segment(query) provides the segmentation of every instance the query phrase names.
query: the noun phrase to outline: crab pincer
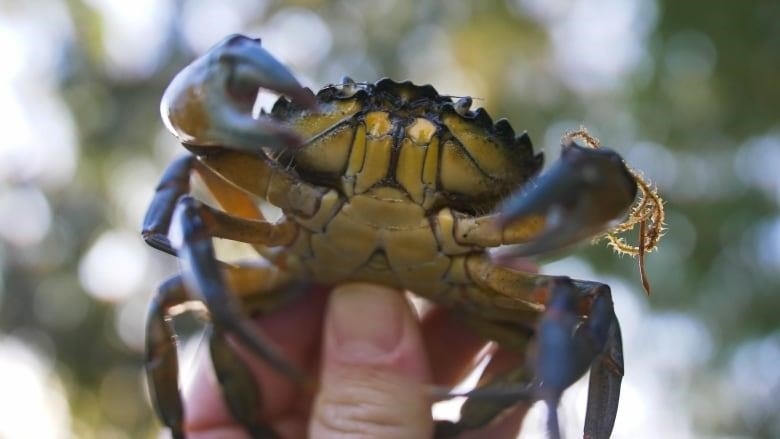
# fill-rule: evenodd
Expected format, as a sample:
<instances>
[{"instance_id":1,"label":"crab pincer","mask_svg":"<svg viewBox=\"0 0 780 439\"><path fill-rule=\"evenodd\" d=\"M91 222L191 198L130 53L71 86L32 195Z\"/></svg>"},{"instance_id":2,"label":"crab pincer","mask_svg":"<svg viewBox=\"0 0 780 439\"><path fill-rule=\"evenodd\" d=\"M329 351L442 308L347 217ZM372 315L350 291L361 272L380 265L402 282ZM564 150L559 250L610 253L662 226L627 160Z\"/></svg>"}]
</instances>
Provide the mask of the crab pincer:
<instances>
[{"instance_id":1,"label":"crab pincer","mask_svg":"<svg viewBox=\"0 0 780 439\"><path fill-rule=\"evenodd\" d=\"M291 99L292 103L311 112L317 112L316 100L311 90L302 87L289 70L262 47L260 40L238 35L233 35L226 38L203 56L197 59L175 77L164 93L161 103L162 118L168 128L182 143L195 147L221 146L252 153L260 152L260 147L274 149L293 148L301 145L304 139L278 122L266 116L253 117L252 112L260 88L277 92Z\"/></svg>"},{"instance_id":2,"label":"crab pincer","mask_svg":"<svg viewBox=\"0 0 780 439\"><path fill-rule=\"evenodd\" d=\"M511 254L519 256L531 256L561 250L590 237L596 236L615 224L628 210L637 195L637 183L618 154L608 149L598 149L580 146L572 142L563 145L560 160L546 172L540 175L518 194L509 198L499 209L499 223L506 224L522 218L538 216L543 217L545 226L542 232L527 242L512 246Z\"/></svg>"}]
</instances>

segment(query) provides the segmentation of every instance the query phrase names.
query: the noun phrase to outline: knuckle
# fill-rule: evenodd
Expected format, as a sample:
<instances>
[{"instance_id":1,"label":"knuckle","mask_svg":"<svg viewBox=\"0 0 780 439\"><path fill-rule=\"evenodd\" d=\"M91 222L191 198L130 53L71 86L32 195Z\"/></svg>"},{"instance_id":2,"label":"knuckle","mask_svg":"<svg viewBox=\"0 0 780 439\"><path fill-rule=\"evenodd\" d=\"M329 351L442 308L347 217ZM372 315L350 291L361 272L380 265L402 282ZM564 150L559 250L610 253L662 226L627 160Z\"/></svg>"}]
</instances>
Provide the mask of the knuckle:
<instances>
[{"instance_id":1,"label":"knuckle","mask_svg":"<svg viewBox=\"0 0 780 439\"><path fill-rule=\"evenodd\" d=\"M317 398L313 419L311 438L333 437L366 437L379 438L416 437L430 437L430 408L421 391L421 386L380 372L368 371L351 373L348 378L349 382L335 382L323 388Z\"/></svg>"}]
</instances>

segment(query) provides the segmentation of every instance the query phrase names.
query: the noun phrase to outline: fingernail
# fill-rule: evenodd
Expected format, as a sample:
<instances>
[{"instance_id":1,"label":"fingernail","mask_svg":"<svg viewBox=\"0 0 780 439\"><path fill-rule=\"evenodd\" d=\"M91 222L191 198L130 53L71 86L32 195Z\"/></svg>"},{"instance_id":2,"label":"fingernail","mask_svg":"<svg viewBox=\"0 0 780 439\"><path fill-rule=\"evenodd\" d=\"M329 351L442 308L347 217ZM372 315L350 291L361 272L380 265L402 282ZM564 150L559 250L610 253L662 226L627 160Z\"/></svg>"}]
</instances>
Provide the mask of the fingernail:
<instances>
[{"instance_id":1,"label":"fingernail","mask_svg":"<svg viewBox=\"0 0 780 439\"><path fill-rule=\"evenodd\" d=\"M363 360L376 358L393 351L399 345L403 331L404 307L408 306L401 292L387 288L366 284L348 284L335 289L330 299L329 319L335 348L340 358L350 360L356 359Z\"/></svg>"}]
</instances>

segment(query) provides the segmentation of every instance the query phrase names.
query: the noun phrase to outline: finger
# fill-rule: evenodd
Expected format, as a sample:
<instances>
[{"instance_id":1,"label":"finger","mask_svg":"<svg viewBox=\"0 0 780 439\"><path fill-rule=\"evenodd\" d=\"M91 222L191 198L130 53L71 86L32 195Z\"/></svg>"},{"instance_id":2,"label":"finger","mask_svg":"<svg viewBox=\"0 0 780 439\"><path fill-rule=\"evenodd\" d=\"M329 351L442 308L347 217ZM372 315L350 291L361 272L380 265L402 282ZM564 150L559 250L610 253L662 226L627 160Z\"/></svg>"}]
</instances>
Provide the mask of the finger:
<instances>
[{"instance_id":1,"label":"finger","mask_svg":"<svg viewBox=\"0 0 780 439\"><path fill-rule=\"evenodd\" d=\"M293 365L311 373L318 360L323 310L326 302L327 292L323 290L311 290L307 296L272 314L255 321L268 339L273 341L280 352ZM216 432L243 431L235 422L228 410L215 377L207 348L200 352L195 378L183 389L186 419L186 430L194 437L212 437ZM301 414L307 410L299 405L301 390L299 386L235 343L231 342L236 352L249 368L253 376L262 401L262 418L273 424L284 424L284 417Z\"/></svg>"},{"instance_id":2,"label":"finger","mask_svg":"<svg viewBox=\"0 0 780 439\"><path fill-rule=\"evenodd\" d=\"M384 438L413 437L430 437L432 433L431 404L424 386L429 380L429 369L425 349L415 316L402 293L385 287L366 284L349 284L334 289L328 306L324 332L321 389L316 398L309 430L311 438L361 437Z\"/></svg>"}]
</instances>

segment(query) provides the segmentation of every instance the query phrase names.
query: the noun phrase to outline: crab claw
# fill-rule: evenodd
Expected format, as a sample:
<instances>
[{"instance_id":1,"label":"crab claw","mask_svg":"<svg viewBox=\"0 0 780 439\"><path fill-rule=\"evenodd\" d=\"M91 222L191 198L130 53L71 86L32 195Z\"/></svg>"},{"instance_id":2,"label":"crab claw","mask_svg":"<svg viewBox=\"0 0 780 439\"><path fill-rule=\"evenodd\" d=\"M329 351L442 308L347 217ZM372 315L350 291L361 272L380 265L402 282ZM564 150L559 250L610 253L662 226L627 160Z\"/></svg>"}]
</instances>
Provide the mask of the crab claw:
<instances>
[{"instance_id":1,"label":"crab claw","mask_svg":"<svg viewBox=\"0 0 780 439\"><path fill-rule=\"evenodd\" d=\"M542 232L528 242L512 246L512 255L525 256L542 254L563 249L584 239L594 236L607 229L624 214L633 202L637 192L637 184L618 154L610 150L581 147L573 142L563 146L560 160L554 166L531 183L528 189L512 197L500 208L498 220L501 226L524 217L543 217L545 226Z\"/></svg>"},{"instance_id":2,"label":"crab claw","mask_svg":"<svg viewBox=\"0 0 780 439\"><path fill-rule=\"evenodd\" d=\"M272 90L288 96L294 104L316 112L316 99L311 91L302 87L287 68L261 47L260 40L234 34L222 41L179 73L165 91L161 104L161 113L167 128L185 144L198 147L219 146L257 153L262 146L275 149L299 146L302 140L293 132L269 118L253 118L252 110L260 88Z\"/></svg>"}]
</instances>

